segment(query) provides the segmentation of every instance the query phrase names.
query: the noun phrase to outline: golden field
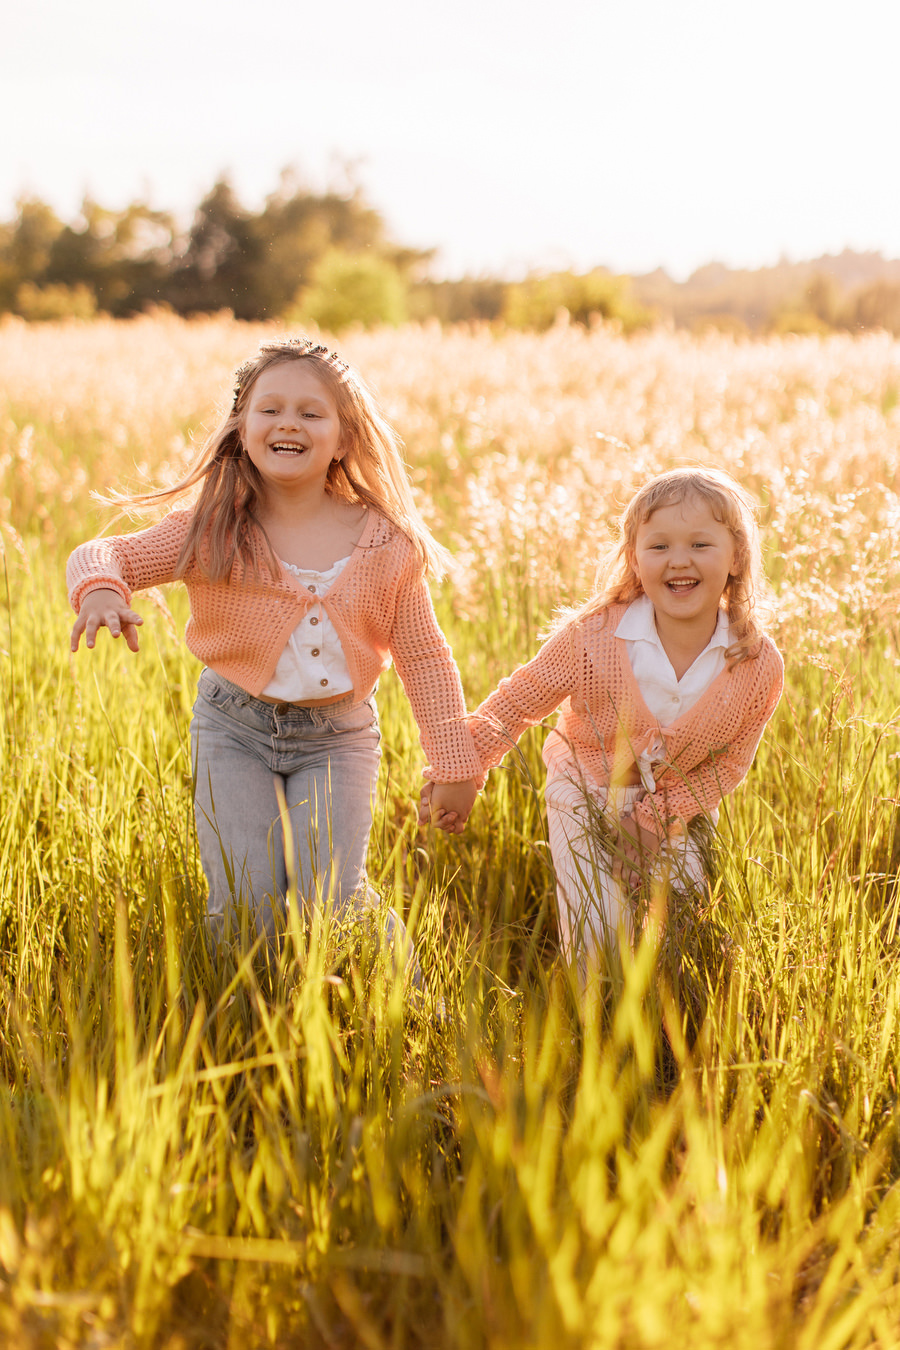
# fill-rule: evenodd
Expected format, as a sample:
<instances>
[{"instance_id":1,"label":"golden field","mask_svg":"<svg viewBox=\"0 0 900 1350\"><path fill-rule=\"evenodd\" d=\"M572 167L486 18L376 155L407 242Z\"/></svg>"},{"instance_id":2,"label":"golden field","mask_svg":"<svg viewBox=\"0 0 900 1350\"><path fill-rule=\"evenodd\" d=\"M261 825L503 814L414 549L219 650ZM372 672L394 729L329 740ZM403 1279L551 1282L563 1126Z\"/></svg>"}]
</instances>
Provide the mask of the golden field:
<instances>
[{"instance_id":1,"label":"golden field","mask_svg":"<svg viewBox=\"0 0 900 1350\"><path fill-rule=\"evenodd\" d=\"M757 493L787 690L749 778L722 815L722 876L672 985L648 943L587 1007L558 952L540 799L540 730L493 777L461 841L416 831L413 806L421 761L411 717L393 675L381 682L385 763L370 865L378 891L409 916L427 978L449 1015L435 1023L392 986L383 957L315 924L297 923L276 970L237 950L228 968L213 970L202 937L203 896L192 833L187 728L198 665L183 647L184 595L146 596L140 655L106 643L71 657L62 573L68 550L112 519L89 494L173 480L230 394L230 373L268 330L221 317L188 323L161 315L124 323L0 326L0 517L7 611L0 621L4 704L0 895L0 1339L17 1346L663 1347L669 1345L828 1348L900 1345L898 938L900 343L883 335L746 341L657 330L632 337L562 325L543 335L429 326L348 335L341 343L402 433L420 503L458 568L434 594L472 706L533 650L555 607L585 595L620 508L646 476L678 462L718 463ZM709 962L703 923L728 936L728 967Z\"/></svg>"}]
</instances>

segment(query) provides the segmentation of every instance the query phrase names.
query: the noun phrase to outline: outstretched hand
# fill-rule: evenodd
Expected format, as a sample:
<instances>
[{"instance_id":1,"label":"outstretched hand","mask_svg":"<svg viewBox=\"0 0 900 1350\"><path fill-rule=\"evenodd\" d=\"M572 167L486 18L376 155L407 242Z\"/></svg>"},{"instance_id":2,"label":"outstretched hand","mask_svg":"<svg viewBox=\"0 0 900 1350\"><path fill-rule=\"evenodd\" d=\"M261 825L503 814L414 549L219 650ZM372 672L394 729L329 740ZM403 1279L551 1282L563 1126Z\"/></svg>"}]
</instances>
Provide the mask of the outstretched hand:
<instances>
[{"instance_id":1,"label":"outstretched hand","mask_svg":"<svg viewBox=\"0 0 900 1350\"><path fill-rule=\"evenodd\" d=\"M464 831L466 822L477 797L478 789L473 779L461 782L447 783L426 782L421 792L417 818L421 824L431 824L448 833L460 834Z\"/></svg>"},{"instance_id":2,"label":"outstretched hand","mask_svg":"<svg viewBox=\"0 0 900 1350\"><path fill-rule=\"evenodd\" d=\"M127 645L134 653L139 650L137 629L143 622L141 616L127 605L118 592L112 589L94 589L85 596L71 634L71 651L76 652L83 632L87 648L91 649L95 646L97 631L102 627L107 627L112 637L124 636Z\"/></svg>"}]
</instances>

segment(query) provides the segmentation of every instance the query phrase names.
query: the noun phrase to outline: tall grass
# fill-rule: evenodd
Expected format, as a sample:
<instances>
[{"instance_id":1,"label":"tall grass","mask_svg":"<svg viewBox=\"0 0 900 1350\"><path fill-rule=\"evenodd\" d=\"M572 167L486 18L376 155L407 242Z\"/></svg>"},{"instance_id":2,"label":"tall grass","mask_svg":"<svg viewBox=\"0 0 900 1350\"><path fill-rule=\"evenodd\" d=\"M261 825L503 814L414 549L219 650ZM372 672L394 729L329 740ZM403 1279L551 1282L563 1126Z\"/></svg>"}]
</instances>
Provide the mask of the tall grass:
<instances>
[{"instance_id":1,"label":"tall grass","mask_svg":"<svg viewBox=\"0 0 900 1350\"><path fill-rule=\"evenodd\" d=\"M198 667L183 647L184 595L142 598L141 655L109 642L71 658L61 570L68 548L102 524L87 491L174 472L258 332L223 320L192 325L161 319L120 326L0 328L0 488L4 569L0 593L2 810L0 817L0 1340L18 1346L708 1347L892 1347L900 1341L900 1139L898 1135L898 751L897 554L900 346L879 338L748 343L556 330L542 338L415 329L353 339L348 346L405 432L421 495L441 537L456 546L461 572L436 598L473 704L532 650L554 604L582 594L617 504L645 474L684 458L723 463L761 493L766 544L779 594L778 639L787 658L787 690L746 785L729 800L720 825L721 875L702 914L646 943L586 999L559 953L541 805L540 731L531 732L490 783L461 842L416 830L413 807L420 761L414 724L393 674L380 687L385 756L370 863L376 889L408 916L433 1002L412 996L375 940L315 922L293 921L277 961L241 942L214 964L203 938L203 890L192 830L187 729Z\"/></svg>"}]
</instances>

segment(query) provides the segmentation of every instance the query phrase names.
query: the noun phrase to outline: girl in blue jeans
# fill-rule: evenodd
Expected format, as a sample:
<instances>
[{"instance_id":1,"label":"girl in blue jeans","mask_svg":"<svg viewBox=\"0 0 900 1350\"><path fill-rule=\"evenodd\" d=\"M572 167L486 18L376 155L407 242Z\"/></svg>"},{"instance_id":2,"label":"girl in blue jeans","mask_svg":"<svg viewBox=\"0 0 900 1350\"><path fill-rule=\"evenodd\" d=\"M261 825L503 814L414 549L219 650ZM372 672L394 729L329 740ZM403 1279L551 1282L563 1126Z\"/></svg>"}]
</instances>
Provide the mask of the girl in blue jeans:
<instances>
[{"instance_id":1,"label":"girl in blue jeans","mask_svg":"<svg viewBox=\"0 0 900 1350\"><path fill-rule=\"evenodd\" d=\"M140 617L131 607L132 592L179 579L187 586L192 611L185 635L189 649L204 662L191 726L196 819L202 865L208 882L210 928L218 937L238 903L248 904L258 930L270 936L283 912L292 877L308 905L331 905L339 915L368 903L365 867L379 759L379 730L373 695L379 674L394 660L418 723L432 781L435 818L461 830L475 798L479 764L467 723L459 675L433 611L425 577L442 573L446 559L415 507L396 436L357 374L334 353L303 338L264 342L257 355L237 370L232 404L192 469L176 487L136 499L139 504L169 503L198 487L195 505L173 510L158 524L140 532L90 541L73 551L67 570L70 600L78 616L71 635L73 652L83 636L91 649L102 626L137 652Z\"/></svg>"}]
</instances>

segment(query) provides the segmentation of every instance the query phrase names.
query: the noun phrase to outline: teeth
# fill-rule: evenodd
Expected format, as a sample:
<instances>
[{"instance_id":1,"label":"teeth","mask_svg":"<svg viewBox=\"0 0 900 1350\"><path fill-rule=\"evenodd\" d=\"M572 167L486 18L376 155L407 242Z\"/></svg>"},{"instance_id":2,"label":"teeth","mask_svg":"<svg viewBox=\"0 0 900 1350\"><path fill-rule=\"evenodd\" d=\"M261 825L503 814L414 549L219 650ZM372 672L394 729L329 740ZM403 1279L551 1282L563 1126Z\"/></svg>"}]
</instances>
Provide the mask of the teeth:
<instances>
[{"instance_id":1,"label":"teeth","mask_svg":"<svg viewBox=\"0 0 900 1350\"><path fill-rule=\"evenodd\" d=\"M289 452L294 453L303 453L304 446L293 443L284 442L282 443L274 443L271 448L275 451Z\"/></svg>"},{"instance_id":2,"label":"teeth","mask_svg":"<svg viewBox=\"0 0 900 1350\"><path fill-rule=\"evenodd\" d=\"M692 589L697 583L695 579L684 579L682 580L671 580L666 584L672 589L677 589L681 590Z\"/></svg>"}]
</instances>

